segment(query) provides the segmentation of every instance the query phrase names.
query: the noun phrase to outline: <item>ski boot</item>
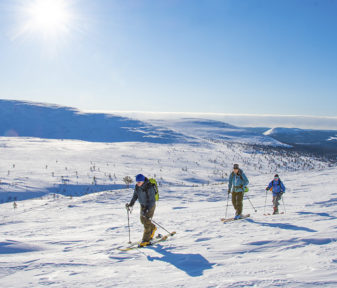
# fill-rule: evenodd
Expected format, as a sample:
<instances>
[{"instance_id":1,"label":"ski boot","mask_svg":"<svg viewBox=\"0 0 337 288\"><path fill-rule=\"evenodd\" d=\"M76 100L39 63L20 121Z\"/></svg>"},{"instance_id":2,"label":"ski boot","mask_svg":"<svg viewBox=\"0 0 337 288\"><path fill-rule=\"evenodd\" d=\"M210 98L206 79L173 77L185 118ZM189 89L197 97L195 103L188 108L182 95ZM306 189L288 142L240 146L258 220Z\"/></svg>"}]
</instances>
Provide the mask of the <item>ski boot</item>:
<instances>
[{"instance_id":1,"label":"ski boot","mask_svg":"<svg viewBox=\"0 0 337 288\"><path fill-rule=\"evenodd\" d=\"M145 247L151 244L150 242L146 241L141 241L143 242L139 243L138 247L140 248Z\"/></svg>"}]
</instances>

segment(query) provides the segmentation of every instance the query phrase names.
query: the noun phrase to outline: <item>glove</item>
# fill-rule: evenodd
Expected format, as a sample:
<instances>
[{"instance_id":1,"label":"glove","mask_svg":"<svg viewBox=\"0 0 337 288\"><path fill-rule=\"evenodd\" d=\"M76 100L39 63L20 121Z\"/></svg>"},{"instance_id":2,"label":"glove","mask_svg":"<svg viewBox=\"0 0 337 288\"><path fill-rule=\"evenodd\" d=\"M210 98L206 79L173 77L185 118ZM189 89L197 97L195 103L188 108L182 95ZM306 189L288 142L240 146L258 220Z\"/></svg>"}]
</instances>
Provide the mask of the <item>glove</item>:
<instances>
[{"instance_id":1,"label":"glove","mask_svg":"<svg viewBox=\"0 0 337 288\"><path fill-rule=\"evenodd\" d=\"M231 189L228 189L228 196L231 192Z\"/></svg>"},{"instance_id":2,"label":"glove","mask_svg":"<svg viewBox=\"0 0 337 288\"><path fill-rule=\"evenodd\" d=\"M125 206L127 209L131 207L133 206L128 203L126 203Z\"/></svg>"},{"instance_id":3,"label":"glove","mask_svg":"<svg viewBox=\"0 0 337 288\"><path fill-rule=\"evenodd\" d=\"M265 190L268 191L269 189L267 186Z\"/></svg>"}]
</instances>

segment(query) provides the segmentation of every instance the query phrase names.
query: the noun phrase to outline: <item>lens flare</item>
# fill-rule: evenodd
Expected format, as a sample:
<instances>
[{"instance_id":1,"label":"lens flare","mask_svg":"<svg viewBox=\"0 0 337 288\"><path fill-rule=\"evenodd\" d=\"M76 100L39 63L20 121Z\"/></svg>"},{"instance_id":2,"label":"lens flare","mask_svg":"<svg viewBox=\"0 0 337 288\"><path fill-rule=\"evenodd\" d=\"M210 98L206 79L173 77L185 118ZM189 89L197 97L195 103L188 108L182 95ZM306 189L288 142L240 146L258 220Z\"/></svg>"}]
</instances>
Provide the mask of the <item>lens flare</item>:
<instances>
[{"instance_id":1,"label":"lens flare","mask_svg":"<svg viewBox=\"0 0 337 288\"><path fill-rule=\"evenodd\" d=\"M12 34L12 40L22 39L25 40L37 40L41 41L46 45L55 49L55 47L65 43L68 38L74 33L78 26L79 17L75 15L73 11L74 5L74 0L17 0L14 8L17 20L17 24Z\"/></svg>"},{"instance_id":2,"label":"lens flare","mask_svg":"<svg viewBox=\"0 0 337 288\"><path fill-rule=\"evenodd\" d=\"M66 33L70 24L71 20L71 15L69 10L64 0L36 0L27 7L27 21L26 26L34 32L40 32L46 35L55 35L61 33Z\"/></svg>"}]
</instances>

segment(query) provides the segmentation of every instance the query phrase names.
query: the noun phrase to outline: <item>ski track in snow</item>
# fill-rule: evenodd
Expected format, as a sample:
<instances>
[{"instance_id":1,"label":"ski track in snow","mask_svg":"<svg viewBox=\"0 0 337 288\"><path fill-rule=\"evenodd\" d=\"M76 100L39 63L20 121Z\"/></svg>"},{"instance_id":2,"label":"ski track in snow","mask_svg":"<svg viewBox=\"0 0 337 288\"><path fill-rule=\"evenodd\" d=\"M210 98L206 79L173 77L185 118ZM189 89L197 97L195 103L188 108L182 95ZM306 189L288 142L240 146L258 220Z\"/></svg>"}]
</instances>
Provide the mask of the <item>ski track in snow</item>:
<instances>
[{"instance_id":1,"label":"ski track in snow","mask_svg":"<svg viewBox=\"0 0 337 288\"><path fill-rule=\"evenodd\" d=\"M1 204L0 225L0 287L219 287L337 287L337 233L337 193L335 187L336 167L323 167L324 163L312 161L320 169L291 172L282 167L278 171L287 188L280 210L286 209L286 214L265 216L264 212L271 212L271 194L266 195L264 189L272 178L274 171L269 171L269 165L262 155L254 157L239 148L234 152L221 144L185 145L169 145L134 143L105 144L68 141L2 138L2 152L0 194L3 200L18 198L16 210L12 201ZM126 175L135 176L138 172L157 177L162 183L154 219L168 229L177 233L166 241L152 247L124 252L118 251L117 247L126 246L128 241L127 215L124 206L132 197L132 188L127 189L121 180ZM248 200L244 199L244 213L251 213L251 218L223 224L219 219L225 216L227 201L227 176L221 180L220 172L229 172L234 162L239 162L250 180L249 197L258 212L254 212ZM130 217L131 241L140 240L142 233L142 227L139 221L139 207L137 203ZM232 217L234 213L230 200L226 217ZM256 170L257 163L261 164L266 173ZM117 175L110 182L107 172ZM94 174L97 178L97 186L91 183ZM62 185L61 176L70 181ZM159 228L158 233L166 233Z\"/></svg>"}]
</instances>

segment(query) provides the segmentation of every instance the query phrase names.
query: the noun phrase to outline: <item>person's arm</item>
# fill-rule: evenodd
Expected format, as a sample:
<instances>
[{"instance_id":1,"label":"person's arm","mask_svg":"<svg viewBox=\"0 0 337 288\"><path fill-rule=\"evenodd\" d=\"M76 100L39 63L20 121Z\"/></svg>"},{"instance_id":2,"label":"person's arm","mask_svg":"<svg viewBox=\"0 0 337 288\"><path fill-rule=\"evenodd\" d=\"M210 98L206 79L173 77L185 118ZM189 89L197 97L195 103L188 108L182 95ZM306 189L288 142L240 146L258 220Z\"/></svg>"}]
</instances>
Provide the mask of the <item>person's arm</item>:
<instances>
[{"instance_id":1,"label":"person's arm","mask_svg":"<svg viewBox=\"0 0 337 288\"><path fill-rule=\"evenodd\" d=\"M244 181L243 186L243 187L247 186L249 183L249 181L245 174L246 173L242 173L243 183Z\"/></svg>"},{"instance_id":2,"label":"person's arm","mask_svg":"<svg viewBox=\"0 0 337 288\"><path fill-rule=\"evenodd\" d=\"M132 207L138 198L138 195L136 191L136 189L135 187L134 193L129 205L130 206Z\"/></svg>"},{"instance_id":3,"label":"person's arm","mask_svg":"<svg viewBox=\"0 0 337 288\"><path fill-rule=\"evenodd\" d=\"M273 184L271 183L273 182L272 180L266 188L266 190L270 190L271 189Z\"/></svg>"}]
</instances>

